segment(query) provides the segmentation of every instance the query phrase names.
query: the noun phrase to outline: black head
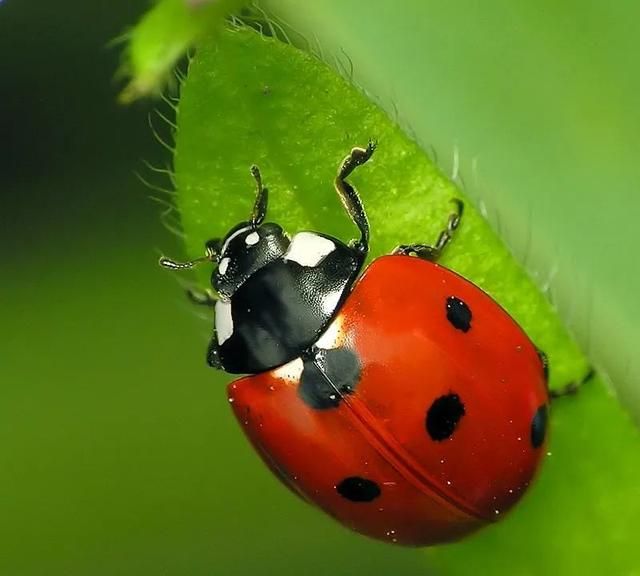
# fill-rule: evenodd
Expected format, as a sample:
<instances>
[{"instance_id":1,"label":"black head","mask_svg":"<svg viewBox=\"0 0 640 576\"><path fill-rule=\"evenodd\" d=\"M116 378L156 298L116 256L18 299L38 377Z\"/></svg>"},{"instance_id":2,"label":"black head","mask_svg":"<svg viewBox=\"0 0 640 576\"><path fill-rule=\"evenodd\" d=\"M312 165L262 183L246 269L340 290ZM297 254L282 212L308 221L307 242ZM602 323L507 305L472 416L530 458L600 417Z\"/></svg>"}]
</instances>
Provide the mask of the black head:
<instances>
[{"instance_id":1,"label":"black head","mask_svg":"<svg viewBox=\"0 0 640 576\"><path fill-rule=\"evenodd\" d=\"M257 190L256 198L250 220L238 224L231 229L222 240L212 240L207 243L207 251L215 255L217 267L212 274L211 281L213 287L218 294L228 298L254 273L267 264L281 257L285 252L290 243L288 237L280 226L274 223L263 223L266 215L268 202L268 189L263 187L260 172L255 164L251 169L251 173L256 182Z\"/></svg>"},{"instance_id":2,"label":"black head","mask_svg":"<svg viewBox=\"0 0 640 576\"><path fill-rule=\"evenodd\" d=\"M215 247L217 267L212 273L211 282L213 287L217 293L224 297L229 297L255 272L267 264L281 257L286 251L290 243L289 238L278 224L272 223L259 224L253 221L239 223L230 230L222 241L218 240L213 240L207 243L207 248L211 246Z\"/></svg>"},{"instance_id":3,"label":"black head","mask_svg":"<svg viewBox=\"0 0 640 576\"><path fill-rule=\"evenodd\" d=\"M250 220L239 223L230 230L223 239L216 238L205 242L205 256L188 262L180 263L164 257L160 259L160 264L171 269L181 269L190 268L203 261L209 261L217 264L211 278L212 285L216 292L224 298L230 298L237 289L255 272L267 264L281 257L287 249L291 241L279 225L274 223L263 223L266 215L268 202L268 190L262 186L261 176L257 166L251 166L251 172L257 184L257 194Z\"/></svg>"}]
</instances>

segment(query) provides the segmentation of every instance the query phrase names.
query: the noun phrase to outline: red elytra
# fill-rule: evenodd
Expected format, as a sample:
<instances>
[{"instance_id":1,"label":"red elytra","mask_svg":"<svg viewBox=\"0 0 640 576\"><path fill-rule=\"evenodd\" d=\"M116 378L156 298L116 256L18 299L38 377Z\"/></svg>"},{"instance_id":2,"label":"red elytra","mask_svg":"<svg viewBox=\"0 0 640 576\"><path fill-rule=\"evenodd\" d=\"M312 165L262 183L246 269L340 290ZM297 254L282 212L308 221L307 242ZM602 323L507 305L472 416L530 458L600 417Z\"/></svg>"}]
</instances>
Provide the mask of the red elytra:
<instances>
[{"instance_id":1,"label":"red elytra","mask_svg":"<svg viewBox=\"0 0 640 576\"><path fill-rule=\"evenodd\" d=\"M238 380L229 385L228 394L234 413L254 447L274 473L294 491L352 529L374 538L406 545L423 546L456 540L500 518L520 499L530 483L545 452L546 411L549 399L543 363L533 343L515 321L479 287L438 264L408 256L394 255L375 259L354 287L318 344L325 348L349 348L361 365L357 384L331 408L317 410L301 400L299 386L304 363L298 359L280 368ZM451 297L465 304L471 319L466 327L457 327L447 313Z\"/></svg>"}]
</instances>

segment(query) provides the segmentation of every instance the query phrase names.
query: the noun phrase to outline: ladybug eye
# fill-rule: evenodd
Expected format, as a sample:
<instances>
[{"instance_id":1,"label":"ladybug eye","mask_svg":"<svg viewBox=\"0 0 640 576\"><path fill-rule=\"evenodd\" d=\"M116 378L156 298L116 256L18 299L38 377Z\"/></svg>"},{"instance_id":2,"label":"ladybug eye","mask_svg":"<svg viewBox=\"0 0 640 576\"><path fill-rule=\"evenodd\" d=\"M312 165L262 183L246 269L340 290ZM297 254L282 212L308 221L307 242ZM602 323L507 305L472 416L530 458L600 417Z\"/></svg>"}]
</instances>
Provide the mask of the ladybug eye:
<instances>
[{"instance_id":1,"label":"ladybug eye","mask_svg":"<svg viewBox=\"0 0 640 576\"><path fill-rule=\"evenodd\" d=\"M459 421L465 414L465 409L463 404L457 394L452 393L440 397L435 400L428 410L425 423L427 431L432 440L437 441L442 441L452 436L457 426Z\"/></svg>"},{"instance_id":2,"label":"ladybug eye","mask_svg":"<svg viewBox=\"0 0 640 576\"><path fill-rule=\"evenodd\" d=\"M221 242L219 238L215 238L207 241L205 245L205 253L208 258L212 260L219 254Z\"/></svg>"}]
</instances>

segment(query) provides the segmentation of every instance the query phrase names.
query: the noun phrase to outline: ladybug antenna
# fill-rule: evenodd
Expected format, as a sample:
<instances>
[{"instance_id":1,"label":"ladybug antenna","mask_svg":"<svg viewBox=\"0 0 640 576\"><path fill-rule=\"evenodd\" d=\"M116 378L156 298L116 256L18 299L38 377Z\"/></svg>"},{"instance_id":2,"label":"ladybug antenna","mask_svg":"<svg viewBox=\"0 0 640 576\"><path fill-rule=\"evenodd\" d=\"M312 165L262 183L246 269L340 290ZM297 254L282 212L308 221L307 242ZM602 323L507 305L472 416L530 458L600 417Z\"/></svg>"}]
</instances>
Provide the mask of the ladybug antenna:
<instances>
[{"instance_id":1,"label":"ladybug antenna","mask_svg":"<svg viewBox=\"0 0 640 576\"><path fill-rule=\"evenodd\" d=\"M163 256L159 259L159 263L162 267L173 270L177 270L190 269L204 261L209 260L206 256L189 261L185 262L179 262Z\"/></svg>"},{"instance_id":2,"label":"ladybug antenna","mask_svg":"<svg viewBox=\"0 0 640 576\"><path fill-rule=\"evenodd\" d=\"M256 165L252 165L250 169L251 174L256 181L257 195L251 217L251 223L254 228L258 226L263 222L266 215L268 202L268 189L263 186L261 176L259 169Z\"/></svg>"},{"instance_id":3,"label":"ladybug antenna","mask_svg":"<svg viewBox=\"0 0 640 576\"><path fill-rule=\"evenodd\" d=\"M206 243L205 255L190 261L180 262L174 260L163 256L159 259L159 264L163 267L172 270L179 270L190 269L203 262L207 261L211 262L217 257L219 240L215 239L216 240L211 240Z\"/></svg>"}]
</instances>

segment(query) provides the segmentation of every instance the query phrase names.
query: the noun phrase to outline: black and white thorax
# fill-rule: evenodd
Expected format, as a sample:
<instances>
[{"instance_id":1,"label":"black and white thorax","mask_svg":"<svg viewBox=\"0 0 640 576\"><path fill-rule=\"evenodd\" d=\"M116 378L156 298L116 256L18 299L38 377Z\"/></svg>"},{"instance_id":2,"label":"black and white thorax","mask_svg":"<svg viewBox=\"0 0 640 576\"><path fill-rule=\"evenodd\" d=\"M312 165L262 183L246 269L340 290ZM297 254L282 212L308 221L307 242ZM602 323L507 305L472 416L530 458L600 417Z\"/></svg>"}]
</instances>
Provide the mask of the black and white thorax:
<instances>
[{"instance_id":1,"label":"black and white thorax","mask_svg":"<svg viewBox=\"0 0 640 576\"><path fill-rule=\"evenodd\" d=\"M368 254L369 226L365 211L355 188L345 180L356 167L366 162L375 151L375 143L370 141L366 148L354 148L339 166L334 186L346 212L360 232L360 237L347 244L333 237L317 232L302 231L290 238L277 223L264 223L268 204L268 189L263 187L260 172L255 165L250 168L256 184L256 198L250 219L234 226L223 239L212 239L205 243L205 256L182 263L164 257L159 261L164 267L175 270L188 269L201 262L208 261L215 265L211 278L211 288L202 294L190 293L195 302L215 306L215 330L207 352L207 361L211 366L232 373L256 374L282 365L308 353L336 314L356 279Z\"/></svg>"},{"instance_id":2,"label":"black and white thorax","mask_svg":"<svg viewBox=\"0 0 640 576\"><path fill-rule=\"evenodd\" d=\"M267 223L259 227L237 227L228 234L220 249L218 266L212 277L212 285L220 297L215 306L215 335L210 348L210 360L216 361L226 371L232 373L256 373L276 367L295 359L315 342L334 316L362 267L365 254L335 238L320 233L303 231L295 234L290 240L278 224Z\"/></svg>"}]
</instances>

